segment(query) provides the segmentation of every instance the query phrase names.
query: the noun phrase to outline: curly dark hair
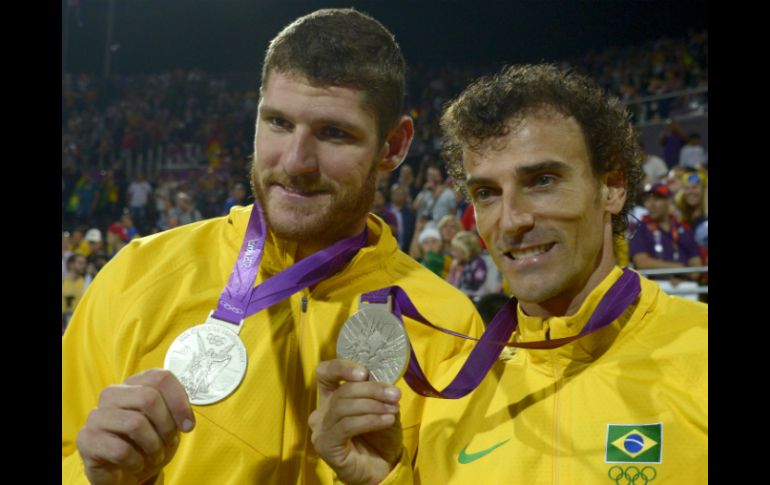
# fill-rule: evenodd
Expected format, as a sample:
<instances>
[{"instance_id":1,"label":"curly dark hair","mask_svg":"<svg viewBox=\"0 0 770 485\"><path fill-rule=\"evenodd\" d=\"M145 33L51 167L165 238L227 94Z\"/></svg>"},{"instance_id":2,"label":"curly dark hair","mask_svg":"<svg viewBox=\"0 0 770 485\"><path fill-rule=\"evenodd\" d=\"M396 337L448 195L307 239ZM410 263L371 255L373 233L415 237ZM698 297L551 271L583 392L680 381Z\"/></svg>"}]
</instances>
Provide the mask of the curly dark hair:
<instances>
[{"instance_id":1,"label":"curly dark hair","mask_svg":"<svg viewBox=\"0 0 770 485\"><path fill-rule=\"evenodd\" d=\"M299 74L320 85L344 86L362 90L364 94L363 104L374 114L377 121L378 135L381 142L388 132L396 123L403 111L405 92L406 62L393 35L380 22L365 14L348 7L319 10L299 18L287 26L271 41L266 53L261 74L262 90L268 84L270 72L277 71L289 74Z\"/></svg>"},{"instance_id":2,"label":"curly dark hair","mask_svg":"<svg viewBox=\"0 0 770 485\"><path fill-rule=\"evenodd\" d=\"M528 116L546 110L552 110L575 119L582 129L591 159L593 174L598 177L612 171L621 171L625 175L627 187L625 204L620 213L612 217L613 234L623 234L628 224L627 218L636 198L636 191L642 176L643 153L638 141L638 135L630 120L630 114L616 97L606 95L598 84L587 77L551 64L505 66L499 73L479 78L470 85L454 100L447 103L440 122L444 138L443 154L456 188L468 195L463 181L466 177L462 162L463 149L477 150L490 139L504 137Z\"/></svg>"}]
</instances>

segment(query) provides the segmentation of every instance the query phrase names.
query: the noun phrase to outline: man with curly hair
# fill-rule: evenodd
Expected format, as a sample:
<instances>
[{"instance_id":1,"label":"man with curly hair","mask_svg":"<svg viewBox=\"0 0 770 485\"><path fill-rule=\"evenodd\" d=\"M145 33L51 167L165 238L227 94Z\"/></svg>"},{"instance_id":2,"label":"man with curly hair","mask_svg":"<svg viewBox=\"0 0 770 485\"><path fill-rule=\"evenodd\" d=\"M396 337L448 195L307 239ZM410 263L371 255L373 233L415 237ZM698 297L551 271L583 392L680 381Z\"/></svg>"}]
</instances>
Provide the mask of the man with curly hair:
<instances>
[{"instance_id":1,"label":"man with curly hair","mask_svg":"<svg viewBox=\"0 0 770 485\"><path fill-rule=\"evenodd\" d=\"M386 475L371 476L368 483L473 483L481 480L486 483L707 483L707 305L665 295L656 284L616 264L612 239L623 234L641 172L642 153L625 108L587 77L549 65L506 66L500 73L477 80L446 108L441 121L449 172L473 201L479 232L515 296L496 319L513 321L517 326L510 346L474 392L458 400L431 399L426 407L427 420L420 430L420 450L415 457L403 450L398 464ZM361 382L352 382L321 401L314 423L337 423L336 427L314 429L316 449L343 478L353 469L372 467L387 446L398 447L388 415L396 401L384 398L386 385L367 393ZM339 378L354 381L352 364L334 361L318 366L319 386ZM449 367L442 385L466 369L461 357ZM356 435L345 434L351 420L356 420ZM347 454L328 452L350 443ZM362 409L366 409L369 428L362 426Z\"/></svg>"}]
</instances>

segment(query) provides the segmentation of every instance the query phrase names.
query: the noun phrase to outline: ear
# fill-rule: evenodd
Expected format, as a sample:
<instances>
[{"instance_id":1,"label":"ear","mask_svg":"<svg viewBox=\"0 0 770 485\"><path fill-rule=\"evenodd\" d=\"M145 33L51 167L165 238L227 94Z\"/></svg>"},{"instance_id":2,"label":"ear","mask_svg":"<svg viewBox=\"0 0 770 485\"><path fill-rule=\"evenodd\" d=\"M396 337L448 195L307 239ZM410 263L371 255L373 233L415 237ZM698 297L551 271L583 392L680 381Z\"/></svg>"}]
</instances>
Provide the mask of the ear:
<instances>
[{"instance_id":1,"label":"ear","mask_svg":"<svg viewBox=\"0 0 770 485\"><path fill-rule=\"evenodd\" d=\"M622 209L625 203L627 192L627 181L624 171L616 170L607 173L602 178L602 183L601 190L606 210L612 214L618 214Z\"/></svg>"},{"instance_id":2,"label":"ear","mask_svg":"<svg viewBox=\"0 0 770 485\"><path fill-rule=\"evenodd\" d=\"M379 170L390 172L394 170L402 163L406 156L414 135L414 127L411 117L404 115L386 137L378 165Z\"/></svg>"}]
</instances>

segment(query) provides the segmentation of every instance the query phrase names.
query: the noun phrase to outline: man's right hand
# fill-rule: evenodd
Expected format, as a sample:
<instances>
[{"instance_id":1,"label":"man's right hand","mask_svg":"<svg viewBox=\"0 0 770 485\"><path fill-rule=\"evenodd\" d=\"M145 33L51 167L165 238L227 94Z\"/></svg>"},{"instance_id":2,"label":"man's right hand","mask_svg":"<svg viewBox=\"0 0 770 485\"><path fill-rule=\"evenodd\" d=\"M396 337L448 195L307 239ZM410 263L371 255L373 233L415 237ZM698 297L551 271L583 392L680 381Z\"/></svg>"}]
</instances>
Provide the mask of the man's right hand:
<instances>
[{"instance_id":1,"label":"man's right hand","mask_svg":"<svg viewBox=\"0 0 770 485\"><path fill-rule=\"evenodd\" d=\"M77 446L84 463L86 476L93 485L134 484L141 483L156 476L175 454L179 441L179 431L188 432L195 426L195 418L184 387L170 371L162 369L152 369L129 377L123 384L106 387L101 393L98 406L89 413L86 424L77 435Z\"/></svg>"},{"instance_id":2,"label":"man's right hand","mask_svg":"<svg viewBox=\"0 0 770 485\"><path fill-rule=\"evenodd\" d=\"M368 375L366 369L352 362L336 359L319 363L317 370L319 397L319 407L310 415L309 424L312 432L311 440L319 456L334 469L339 479L345 483L358 485L379 483L386 477L399 461L402 451L402 429L398 418L400 391L397 387L367 380Z\"/></svg>"}]
</instances>

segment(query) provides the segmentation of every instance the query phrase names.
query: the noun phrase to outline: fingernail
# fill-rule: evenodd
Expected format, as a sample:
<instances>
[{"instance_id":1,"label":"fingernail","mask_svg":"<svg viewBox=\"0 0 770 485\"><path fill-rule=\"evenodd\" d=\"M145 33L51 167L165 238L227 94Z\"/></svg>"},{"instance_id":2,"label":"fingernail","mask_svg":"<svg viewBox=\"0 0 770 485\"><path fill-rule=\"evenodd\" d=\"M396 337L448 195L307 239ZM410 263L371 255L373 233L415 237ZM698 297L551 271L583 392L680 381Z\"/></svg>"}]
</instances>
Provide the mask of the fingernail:
<instances>
[{"instance_id":1,"label":"fingernail","mask_svg":"<svg viewBox=\"0 0 770 485\"><path fill-rule=\"evenodd\" d=\"M184 432L188 432L192 429L194 425L193 421L189 420L190 419L185 419L182 425L182 431Z\"/></svg>"},{"instance_id":2,"label":"fingernail","mask_svg":"<svg viewBox=\"0 0 770 485\"><path fill-rule=\"evenodd\" d=\"M395 416L391 414L383 414L385 415L380 415L380 419L381 418L383 422L388 423L393 423L395 419Z\"/></svg>"},{"instance_id":3,"label":"fingernail","mask_svg":"<svg viewBox=\"0 0 770 485\"><path fill-rule=\"evenodd\" d=\"M353 377L357 379L364 379L366 376L366 371L365 371L361 369L353 369L352 372Z\"/></svg>"},{"instance_id":4,"label":"fingernail","mask_svg":"<svg viewBox=\"0 0 770 485\"><path fill-rule=\"evenodd\" d=\"M400 406L392 404L387 404L386 403L385 408L388 412L394 413L398 412Z\"/></svg>"},{"instance_id":5,"label":"fingernail","mask_svg":"<svg viewBox=\"0 0 770 485\"><path fill-rule=\"evenodd\" d=\"M400 391L398 388L394 387L385 387L384 392L385 396L390 400L396 400L398 399L400 395Z\"/></svg>"}]
</instances>

